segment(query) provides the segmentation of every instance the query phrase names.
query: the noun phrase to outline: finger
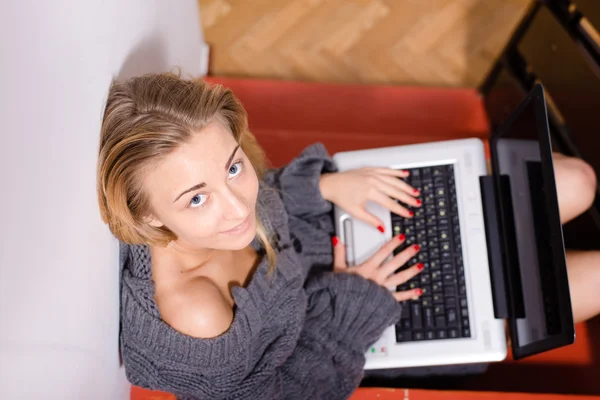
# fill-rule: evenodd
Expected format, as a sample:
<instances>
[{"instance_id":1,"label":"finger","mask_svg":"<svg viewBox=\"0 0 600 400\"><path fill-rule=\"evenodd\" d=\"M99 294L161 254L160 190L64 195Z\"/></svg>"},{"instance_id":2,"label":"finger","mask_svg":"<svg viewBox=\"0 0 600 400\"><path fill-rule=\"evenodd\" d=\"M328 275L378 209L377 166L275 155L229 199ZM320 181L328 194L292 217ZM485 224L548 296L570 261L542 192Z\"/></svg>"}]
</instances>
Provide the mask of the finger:
<instances>
[{"instance_id":1,"label":"finger","mask_svg":"<svg viewBox=\"0 0 600 400\"><path fill-rule=\"evenodd\" d=\"M405 264L412 258L417 254L420 249L420 245L412 245L402 251L396 255L392 259L381 266L378 272L378 277L382 279L386 279L391 276L394 272Z\"/></svg>"},{"instance_id":2,"label":"finger","mask_svg":"<svg viewBox=\"0 0 600 400\"><path fill-rule=\"evenodd\" d=\"M334 268L336 270L346 270L347 268L346 257L345 246L337 236L334 236L332 239L333 250Z\"/></svg>"},{"instance_id":3,"label":"finger","mask_svg":"<svg viewBox=\"0 0 600 400\"><path fill-rule=\"evenodd\" d=\"M384 168L373 168L373 172L374 172L378 174L382 174L395 177L402 178L408 177L411 173L407 170L402 169Z\"/></svg>"},{"instance_id":4,"label":"finger","mask_svg":"<svg viewBox=\"0 0 600 400\"><path fill-rule=\"evenodd\" d=\"M383 286L384 286L390 289L403 284L422 272L425 266L421 263L418 263L409 268L399 272L391 276L385 280Z\"/></svg>"},{"instance_id":5,"label":"finger","mask_svg":"<svg viewBox=\"0 0 600 400\"><path fill-rule=\"evenodd\" d=\"M412 290L406 291L402 291L393 293L394 298L399 302L406 301L406 300L415 299L421 296L422 294L422 290L420 289L414 289Z\"/></svg>"},{"instance_id":6,"label":"finger","mask_svg":"<svg viewBox=\"0 0 600 400\"><path fill-rule=\"evenodd\" d=\"M418 196L421 192L416 188L415 188L404 181L388 175L382 174L376 176L381 180L395 187L404 192L408 195L413 196Z\"/></svg>"},{"instance_id":7,"label":"finger","mask_svg":"<svg viewBox=\"0 0 600 400\"><path fill-rule=\"evenodd\" d=\"M379 219L361 207L360 207L349 213L354 217L361 220L366 223L376 228L383 233L384 229L383 222Z\"/></svg>"},{"instance_id":8,"label":"finger","mask_svg":"<svg viewBox=\"0 0 600 400\"><path fill-rule=\"evenodd\" d=\"M414 216L414 213L398 203L380 190L378 190L369 196L369 199L377 203L385 208L389 210L393 213L407 218L410 218Z\"/></svg>"},{"instance_id":9,"label":"finger","mask_svg":"<svg viewBox=\"0 0 600 400\"><path fill-rule=\"evenodd\" d=\"M394 249L404 242L406 238L404 234L400 234L400 235L393 237L389 242L384 245L363 265L367 265L372 268L376 268L380 266L389 256L389 255L393 253Z\"/></svg>"},{"instance_id":10,"label":"finger","mask_svg":"<svg viewBox=\"0 0 600 400\"><path fill-rule=\"evenodd\" d=\"M414 195L410 195L405 191L390 183L389 180L394 180L394 178L387 179L388 177L381 176L377 178L380 179L380 184L378 187L382 192L392 198L399 200L404 203L410 206L419 207L422 205L422 201L414 197Z\"/></svg>"}]
</instances>

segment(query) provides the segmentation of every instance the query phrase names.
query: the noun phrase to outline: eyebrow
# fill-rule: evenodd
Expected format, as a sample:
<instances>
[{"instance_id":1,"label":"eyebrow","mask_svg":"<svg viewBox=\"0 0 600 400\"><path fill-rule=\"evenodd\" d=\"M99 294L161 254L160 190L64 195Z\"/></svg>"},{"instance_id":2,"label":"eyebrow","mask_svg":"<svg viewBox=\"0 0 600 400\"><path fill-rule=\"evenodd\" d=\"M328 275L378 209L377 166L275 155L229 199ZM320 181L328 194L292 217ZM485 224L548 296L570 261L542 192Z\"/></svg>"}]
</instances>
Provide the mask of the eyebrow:
<instances>
[{"instance_id":1,"label":"eyebrow","mask_svg":"<svg viewBox=\"0 0 600 400\"><path fill-rule=\"evenodd\" d=\"M236 153L240 146L239 143L234 149L229 158L226 164L225 165L225 170L227 170L227 169L231 163Z\"/></svg>"},{"instance_id":2,"label":"eyebrow","mask_svg":"<svg viewBox=\"0 0 600 400\"><path fill-rule=\"evenodd\" d=\"M188 193L193 191L198 190L206 186L207 185L203 182L201 183L196 185L186 190L177 196L173 203L177 202L181 197ZM234 149L225 165L225 169L227 169L231 163L233 158L235 155L240 146L239 143Z\"/></svg>"}]
</instances>

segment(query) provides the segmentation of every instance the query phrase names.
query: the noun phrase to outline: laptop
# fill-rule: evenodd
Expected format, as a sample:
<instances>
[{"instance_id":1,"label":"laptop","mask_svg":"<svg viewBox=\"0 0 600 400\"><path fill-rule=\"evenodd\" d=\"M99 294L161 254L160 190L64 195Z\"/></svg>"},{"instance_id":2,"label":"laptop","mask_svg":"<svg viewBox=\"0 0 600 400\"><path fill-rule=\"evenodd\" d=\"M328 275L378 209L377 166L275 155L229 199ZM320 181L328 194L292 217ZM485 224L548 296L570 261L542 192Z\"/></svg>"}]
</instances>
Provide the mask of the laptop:
<instances>
[{"instance_id":1,"label":"laptop","mask_svg":"<svg viewBox=\"0 0 600 400\"><path fill-rule=\"evenodd\" d=\"M410 174L405 180L420 191L421 207L408 208L415 213L413 218L399 217L376 203L368 203L366 209L384 222L385 234L355 218L336 206L334 210L337 234L344 241L348 265L360 265L393 236L404 233L407 238L394 254L415 243L421 246L420 252L402 268L421 262L426 266L421 273L394 290L423 289L421 298L404 302L402 317L399 323L386 329L380 339L367 351L365 369L397 368L501 361L506 358L508 337L511 344L513 357L518 359L572 343L575 336L554 173L544 90L538 83L490 140L492 171L488 173L484 143L478 139L465 139L336 153L333 158L340 171L369 166L381 166L409 170Z\"/></svg>"}]
</instances>

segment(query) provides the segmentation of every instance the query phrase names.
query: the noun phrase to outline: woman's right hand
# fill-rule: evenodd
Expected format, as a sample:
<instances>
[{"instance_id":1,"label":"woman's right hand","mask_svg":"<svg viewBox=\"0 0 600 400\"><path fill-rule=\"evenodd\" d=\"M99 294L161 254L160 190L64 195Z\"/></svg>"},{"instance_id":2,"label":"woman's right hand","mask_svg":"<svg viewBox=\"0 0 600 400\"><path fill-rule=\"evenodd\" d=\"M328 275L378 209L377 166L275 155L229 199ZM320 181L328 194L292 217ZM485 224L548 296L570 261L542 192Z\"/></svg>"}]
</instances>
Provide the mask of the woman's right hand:
<instances>
[{"instance_id":1,"label":"woman's right hand","mask_svg":"<svg viewBox=\"0 0 600 400\"><path fill-rule=\"evenodd\" d=\"M357 274L367 279L371 280L388 289L392 289L406 282L421 272L424 268L423 264L419 263L412 266L399 272L395 272L418 253L419 249L418 245L411 246L396 255L390 261L384 262L394 250L405 241L405 236L402 234L394 237L379 250L368 260L362 264L357 266L348 267L345 256L346 254L345 247L337 237L333 237L332 242L333 243L334 269L337 272L343 272ZM418 297L423 293L421 289L416 288L411 290L395 292L393 294L397 301L403 301Z\"/></svg>"}]
</instances>

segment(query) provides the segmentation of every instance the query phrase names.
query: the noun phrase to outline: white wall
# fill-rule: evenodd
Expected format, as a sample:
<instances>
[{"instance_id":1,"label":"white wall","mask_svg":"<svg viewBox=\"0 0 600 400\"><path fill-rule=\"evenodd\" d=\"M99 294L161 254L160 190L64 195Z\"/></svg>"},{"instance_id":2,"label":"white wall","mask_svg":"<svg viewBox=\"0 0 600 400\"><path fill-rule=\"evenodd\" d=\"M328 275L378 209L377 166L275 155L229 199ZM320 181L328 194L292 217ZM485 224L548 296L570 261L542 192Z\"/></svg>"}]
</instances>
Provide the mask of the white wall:
<instances>
[{"instance_id":1,"label":"white wall","mask_svg":"<svg viewBox=\"0 0 600 400\"><path fill-rule=\"evenodd\" d=\"M102 112L108 86L113 76L127 77L142 73L168 70L179 65L186 74L202 74L206 60L196 0L92 0L18 1L2 0L0 6L0 206L0 399L126 399L129 392L118 356L118 285L117 244L99 218L95 194L95 169Z\"/></svg>"}]
</instances>

